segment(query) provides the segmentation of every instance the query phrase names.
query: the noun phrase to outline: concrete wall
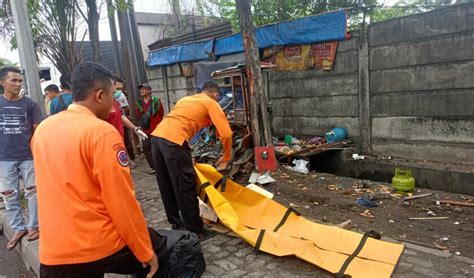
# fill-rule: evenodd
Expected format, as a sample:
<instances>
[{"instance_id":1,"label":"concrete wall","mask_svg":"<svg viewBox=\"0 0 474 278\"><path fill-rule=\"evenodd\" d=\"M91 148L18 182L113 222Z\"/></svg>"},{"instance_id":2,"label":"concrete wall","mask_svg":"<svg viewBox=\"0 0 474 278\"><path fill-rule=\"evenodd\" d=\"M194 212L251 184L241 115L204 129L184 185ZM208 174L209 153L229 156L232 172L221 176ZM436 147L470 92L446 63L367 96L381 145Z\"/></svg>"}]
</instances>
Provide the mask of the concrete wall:
<instances>
[{"instance_id":1,"label":"concrete wall","mask_svg":"<svg viewBox=\"0 0 474 278\"><path fill-rule=\"evenodd\" d=\"M369 26L370 78L370 92L371 142L372 151L404 157L446 162L474 164L474 4L442 9L419 15L392 20Z\"/></svg>"},{"instance_id":2,"label":"concrete wall","mask_svg":"<svg viewBox=\"0 0 474 278\"><path fill-rule=\"evenodd\" d=\"M357 48L358 34L354 34L353 39L339 43L333 70L329 72L310 70L305 71L279 72L274 71L269 73L269 97L272 106L273 130L275 135L291 134L297 136L304 136L321 135L335 126L345 127L356 142L359 136L358 101L358 52Z\"/></svg>"},{"instance_id":3,"label":"concrete wall","mask_svg":"<svg viewBox=\"0 0 474 278\"><path fill-rule=\"evenodd\" d=\"M287 72L268 72L268 92L272 113L272 126L274 135L314 136L321 135L336 126L347 128L350 137L362 152L389 155L402 158L453 163L474 164L474 2L370 25L366 31L352 33L352 38L339 44L333 70L328 72L314 70ZM167 79L163 79L163 68L148 69L149 78L154 93L172 107L177 100L194 92L194 77L182 77L178 64L165 67Z\"/></svg>"},{"instance_id":4,"label":"concrete wall","mask_svg":"<svg viewBox=\"0 0 474 278\"><path fill-rule=\"evenodd\" d=\"M366 152L378 153L407 158L455 163L474 164L474 2L370 25L366 33L354 34L351 40L340 43L333 72L308 71L294 72L271 72L269 80L270 96L273 112L273 128L276 135L291 134L297 136L323 134L335 126L346 127L351 138Z\"/></svg>"},{"instance_id":5,"label":"concrete wall","mask_svg":"<svg viewBox=\"0 0 474 278\"><path fill-rule=\"evenodd\" d=\"M163 102L165 107L165 111L168 112L168 109L173 107L176 102L184 96L189 95L193 93L195 89L194 82L194 77L185 77L181 75L180 69L178 65L170 65L172 66L160 67L155 67L147 70L149 84L152 86L152 93L160 98ZM167 79L163 79L163 73L164 73Z\"/></svg>"}]
</instances>

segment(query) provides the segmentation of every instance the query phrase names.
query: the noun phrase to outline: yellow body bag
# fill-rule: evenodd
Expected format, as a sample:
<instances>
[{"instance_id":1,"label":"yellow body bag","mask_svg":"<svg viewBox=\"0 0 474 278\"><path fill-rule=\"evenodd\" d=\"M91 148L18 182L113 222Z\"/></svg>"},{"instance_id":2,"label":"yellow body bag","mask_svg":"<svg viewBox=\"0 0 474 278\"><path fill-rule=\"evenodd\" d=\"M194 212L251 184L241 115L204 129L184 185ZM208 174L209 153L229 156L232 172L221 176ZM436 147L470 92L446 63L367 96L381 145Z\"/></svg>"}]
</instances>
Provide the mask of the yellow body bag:
<instances>
[{"instance_id":1,"label":"yellow body bag","mask_svg":"<svg viewBox=\"0 0 474 278\"><path fill-rule=\"evenodd\" d=\"M288 208L229 179L225 179L214 167L206 164L196 164L195 169L200 198L211 205L222 223L258 250L278 256L288 256L293 255L341 277L390 277L394 271L404 248L401 244L385 242L374 238L368 233L364 235L336 227L312 222L299 215L294 209Z\"/></svg>"}]
</instances>

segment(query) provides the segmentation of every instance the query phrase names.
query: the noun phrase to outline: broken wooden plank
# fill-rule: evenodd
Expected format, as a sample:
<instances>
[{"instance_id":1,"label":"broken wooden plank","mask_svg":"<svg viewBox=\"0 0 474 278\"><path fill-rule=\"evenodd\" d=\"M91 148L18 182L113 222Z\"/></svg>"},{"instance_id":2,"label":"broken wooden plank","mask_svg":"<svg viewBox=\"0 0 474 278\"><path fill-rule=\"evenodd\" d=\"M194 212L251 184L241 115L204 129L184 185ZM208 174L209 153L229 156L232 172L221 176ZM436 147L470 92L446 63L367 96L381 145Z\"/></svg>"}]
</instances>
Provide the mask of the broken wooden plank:
<instances>
[{"instance_id":1,"label":"broken wooden plank","mask_svg":"<svg viewBox=\"0 0 474 278\"><path fill-rule=\"evenodd\" d=\"M433 195L433 193L425 193L427 194L422 194L409 196L402 198L401 202L410 200L422 198L427 197Z\"/></svg>"},{"instance_id":2,"label":"broken wooden plank","mask_svg":"<svg viewBox=\"0 0 474 278\"><path fill-rule=\"evenodd\" d=\"M447 204L461 206L465 206L474 207L474 203L464 202L455 201L451 200L439 200L439 202L443 204Z\"/></svg>"},{"instance_id":3,"label":"broken wooden plank","mask_svg":"<svg viewBox=\"0 0 474 278\"><path fill-rule=\"evenodd\" d=\"M411 217L407 219L411 220L444 220L450 218L448 217Z\"/></svg>"}]
</instances>

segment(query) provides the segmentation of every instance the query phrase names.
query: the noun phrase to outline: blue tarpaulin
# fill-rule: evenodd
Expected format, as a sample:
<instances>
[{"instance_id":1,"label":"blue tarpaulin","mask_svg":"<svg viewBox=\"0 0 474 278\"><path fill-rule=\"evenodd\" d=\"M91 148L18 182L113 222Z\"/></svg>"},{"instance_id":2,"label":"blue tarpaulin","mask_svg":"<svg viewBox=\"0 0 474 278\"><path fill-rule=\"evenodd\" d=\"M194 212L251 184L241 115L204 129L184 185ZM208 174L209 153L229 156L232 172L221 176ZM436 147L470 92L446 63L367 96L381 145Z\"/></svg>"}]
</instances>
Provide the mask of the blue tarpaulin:
<instances>
[{"instance_id":1,"label":"blue tarpaulin","mask_svg":"<svg viewBox=\"0 0 474 278\"><path fill-rule=\"evenodd\" d=\"M284 22L277 23L256 28L256 37L258 48L267 48L276 46L308 44L327 41L338 41L346 39L346 10L341 10L335 12L327 13ZM208 53L213 52L218 57L242 52L244 51L241 33L232 35L214 40L213 39L177 45L150 52L147 61L148 66L157 66L173 64L183 62L191 62L208 60Z\"/></svg>"}]
</instances>

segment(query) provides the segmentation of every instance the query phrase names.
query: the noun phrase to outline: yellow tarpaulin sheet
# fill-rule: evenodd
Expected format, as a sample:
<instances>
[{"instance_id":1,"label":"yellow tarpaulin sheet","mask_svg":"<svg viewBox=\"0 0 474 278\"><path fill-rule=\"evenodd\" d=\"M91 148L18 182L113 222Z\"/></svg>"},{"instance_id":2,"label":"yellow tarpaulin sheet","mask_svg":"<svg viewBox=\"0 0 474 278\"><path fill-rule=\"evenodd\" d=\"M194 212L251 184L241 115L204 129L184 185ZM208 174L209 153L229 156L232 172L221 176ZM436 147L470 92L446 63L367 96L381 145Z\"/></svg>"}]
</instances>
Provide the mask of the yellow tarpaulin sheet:
<instances>
[{"instance_id":1,"label":"yellow tarpaulin sheet","mask_svg":"<svg viewBox=\"0 0 474 278\"><path fill-rule=\"evenodd\" d=\"M230 179L224 180L222 175L211 166L206 164L196 164L195 167L201 199L208 200L222 223L258 250L278 256L295 256L335 274L339 273L356 277L390 277L394 270L404 249L403 245L381 241L365 235L335 227L312 222L299 215L296 211L287 208L276 202L240 185Z\"/></svg>"}]
</instances>

